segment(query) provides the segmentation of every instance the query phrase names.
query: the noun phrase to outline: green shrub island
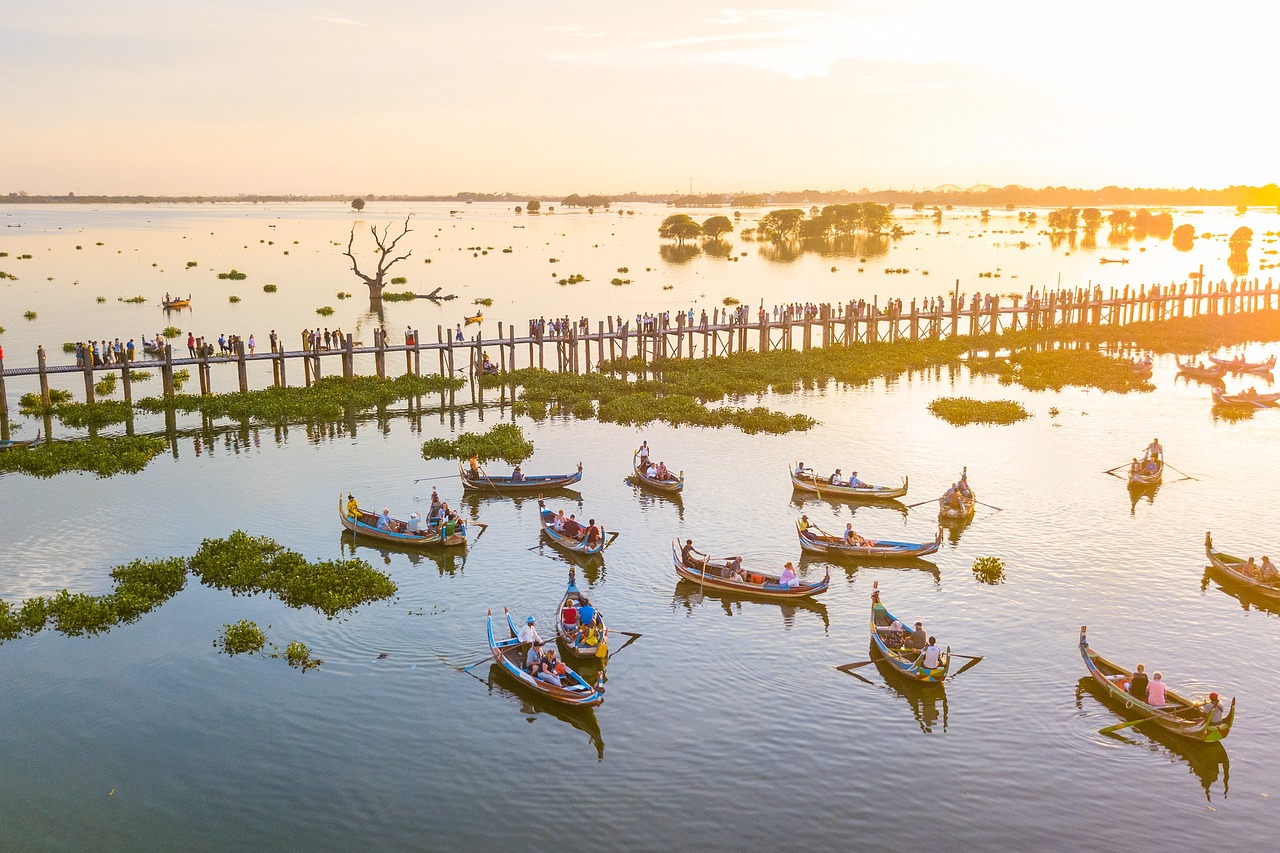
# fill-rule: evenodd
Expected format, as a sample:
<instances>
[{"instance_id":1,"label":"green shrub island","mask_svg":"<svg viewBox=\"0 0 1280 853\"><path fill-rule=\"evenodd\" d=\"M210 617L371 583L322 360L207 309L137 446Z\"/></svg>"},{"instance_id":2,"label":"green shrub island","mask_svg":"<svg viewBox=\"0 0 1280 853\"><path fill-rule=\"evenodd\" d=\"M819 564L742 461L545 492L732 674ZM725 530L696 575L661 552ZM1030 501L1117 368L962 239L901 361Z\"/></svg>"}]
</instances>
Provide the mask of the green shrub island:
<instances>
[{"instance_id":1,"label":"green shrub island","mask_svg":"<svg viewBox=\"0 0 1280 853\"><path fill-rule=\"evenodd\" d=\"M479 461L502 460L512 465L521 463L533 455L533 444L526 439L520 427L514 424L497 424L484 433L465 432L453 439L430 439L421 446L424 459L466 459L476 455Z\"/></svg>"},{"instance_id":2,"label":"green shrub island","mask_svg":"<svg viewBox=\"0 0 1280 853\"><path fill-rule=\"evenodd\" d=\"M944 397L933 400L928 406L929 412L954 426L973 424L1011 424L1030 418L1031 414L1019 403L1007 400L981 401L968 398Z\"/></svg>"}]
</instances>

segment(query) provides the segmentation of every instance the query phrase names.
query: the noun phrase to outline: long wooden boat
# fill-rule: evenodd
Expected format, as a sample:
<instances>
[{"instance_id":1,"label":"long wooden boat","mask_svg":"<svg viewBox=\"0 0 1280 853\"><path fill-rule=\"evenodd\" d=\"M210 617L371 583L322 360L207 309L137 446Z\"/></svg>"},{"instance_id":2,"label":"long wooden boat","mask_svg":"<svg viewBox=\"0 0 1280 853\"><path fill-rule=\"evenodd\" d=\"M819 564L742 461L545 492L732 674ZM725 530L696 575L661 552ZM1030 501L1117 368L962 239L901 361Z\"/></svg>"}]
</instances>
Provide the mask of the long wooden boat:
<instances>
[{"instance_id":1,"label":"long wooden boat","mask_svg":"<svg viewBox=\"0 0 1280 853\"><path fill-rule=\"evenodd\" d=\"M856 558L897 559L912 559L935 553L940 547L944 533L939 527L935 540L919 543L877 540L866 544L849 545L845 543L843 537L831 534L811 523L807 529L801 529L801 522L797 521L797 533L802 551L809 553Z\"/></svg>"},{"instance_id":2,"label":"long wooden boat","mask_svg":"<svg viewBox=\"0 0 1280 853\"><path fill-rule=\"evenodd\" d=\"M464 490L473 490L499 494L516 494L531 493L567 487L581 480L583 471L582 462L578 463L577 471L570 474L536 475L526 476L518 481L513 481L510 475L490 475L480 472L479 476L475 476L459 461L459 473Z\"/></svg>"},{"instance_id":3,"label":"long wooden boat","mask_svg":"<svg viewBox=\"0 0 1280 853\"><path fill-rule=\"evenodd\" d=\"M406 522L391 518L392 530L378 529L379 515L361 510L355 518L348 514L340 493L338 503L339 516L343 527L359 537L411 547L443 546L460 546L466 544L465 524L461 526L448 536L444 536L439 524L432 524L416 532L408 531Z\"/></svg>"},{"instance_id":4,"label":"long wooden boat","mask_svg":"<svg viewBox=\"0 0 1280 853\"><path fill-rule=\"evenodd\" d=\"M1265 362L1251 363L1246 361L1241 357L1230 359L1223 359L1213 356L1208 356L1210 361L1232 373L1245 373L1264 374L1272 372L1276 365L1276 356L1272 355Z\"/></svg>"},{"instance_id":5,"label":"long wooden boat","mask_svg":"<svg viewBox=\"0 0 1280 853\"><path fill-rule=\"evenodd\" d=\"M478 324L483 321L483 312L478 312L477 314L470 316L464 316L464 325Z\"/></svg>"},{"instance_id":6,"label":"long wooden boat","mask_svg":"<svg viewBox=\"0 0 1280 853\"><path fill-rule=\"evenodd\" d=\"M38 430L35 438L27 440L0 440L0 451L20 448L31 449L38 447L42 444L42 433Z\"/></svg>"},{"instance_id":7,"label":"long wooden boat","mask_svg":"<svg viewBox=\"0 0 1280 853\"><path fill-rule=\"evenodd\" d=\"M833 485L818 478L814 472L807 469L802 473L797 473L799 462L789 468L789 472L794 489L812 494L858 500L890 500L905 496L908 490L908 478L904 476L901 486L881 486L866 484L854 487Z\"/></svg>"},{"instance_id":8,"label":"long wooden boat","mask_svg":"<svg viewBox=\"0 0 1280 853\"><path fill-rule=\"evenodd\" d=\"M951 660L950 646L938 656L937 667L929 668L924 665L925 651L902 645L892 646L887 642L888 633L896 619L880 601L878 582L874 582L871 597L870 634L875 647L896 672L917 682L940 683L946 679ZM904 638L909 631L905 630L906 623L902 621Z\"/></svg>"},{"instance_id":9,"label":"long wooden boat","mask_svg":"<svg viewBox=\"0 0 1280 853\"><path fill-rule=\"evenodd\" d=\"M1214 403L1221 406L1231 406L1259 408L1270 408L1275 406L1280 399L1280 393L1269 393L1263 394L1246 392L1238 394L1227 394L1222 387L1214 387L1211 392Z\"/></svg>"},{"instance_id":10,"label":"long wooden boat","mask_svg":"<svg viewBox=\"0 0 1280 853\"><path fill-rule=\"evenodd\" d=\"M184 298L177 298L166 301L162 300L162 308L169 310L190 307L191 301L191 297Z\"/></svg>"},{"instance_id":11,"label":"long wooden boat","mask_svg":"<svg viewBox=\"0 0 1280 853\"><path fill-rule=\"evenodd\" d=\"M1199 367L1194 364L1183 364L1180 360L1176 360L1178 371L1182 375L1193 378L1211 381L1219 381L1224 377L1227 372L1225 368L1217 365L1207 368Z\"/></svg>"},{"instance_id":12,"label":"long wooden boat","mask_svg":"<svg viewBox=\"0 0 1280 853\"><path fill-rule=\"evenodd\" d=\"M585 539L580 540L555 530L553 525L557 514L546 508L540 495L538 502L542 531L551 541L555 545L570 553L582 555L601 555L606 547L612 544L619 534L617 532L607 533L601 524L601 535L599 541L595 543L588 543Z\"/></svg>"},{"instance_id":13,"label":"long wooden boat","mask_svg":"<svg viewBox=\"0 0 1280 853\"><path fill-rule=\"evenodd\" d=\"M1228 711L1219 724L1210 724L1200 706L1170 689L1166 691L1166 704L1159 707L1152 706L1128 693L1125 687L1132 677L1132 672L1099 655L1089 647L1086 635L1087 626L1081 626L1079 649L1089 673L1112 697L1123 701L1128 716L1147 718L1162 728L1188 739L1210 743L1217 742L1227 737L1234 721L1236 702L1232 697Z\"/></svg>"},{"instance_id":14,"label":"long wooden boat","mask_svg":"<svg viewBox=\"0 0 1280 853\"><path fill-rule=\"evenodd\" d=\"M1207 532L1205 539L1205 551L1211 567L1222 578L1248 590L1259 598L1275 604L1280 604L1280 584L1268 583L1252 576L1245 570L1248 561L1214 549L1211 534Z\"/></svg>"},{"instance_id":15,"label":"long wooden boat","mask_svg":"<svg viewBox=\"0 0 1280 853\"><path fill-rule=\"evenodd\" d=\"M557 638L567 654L576 658L593 659L603 659L608 655L607 646L608 630L601 613L596 609L596 618L599 628L599 644L593 645L579 642L578 635L579 621L579 610L583 597L576 585L575 569L570 568L568 584L565 593L557 610Z\"/></svg>"},{"instance_id":16,"label":"long wooden boat","mask_svg":"<svg viewBox=\"0 0 1280 853\"><path fill-rule=\"evenodd\" d=\"M1132 488L1145 488L1161 484L1165 464L1163 458L1157 459L1157 469L1153 472L1147 472L1145 466L1145 460L1139 461L1139 467L1136 471L1131 468L1128 474L1128 485Z\"/></svg>"},{"instance_id":17,"label":"long wooden boat","mask_svg":"<svg viewBox=\"0 0 1280 853\"><path fill-rule=\"evenodd\" d=\"M697 557L689 565L681 557L681 546L677 540L672 541L673 567L681 578L711 589L733 592L773 600L791 600L808 598L826 592L830 581L830 571L828 566L822 580L815 582L802 581L793 587L782 585L779 581L779 576L744 570L747 580L741 581L727 576L727 558L714 560L694 549L691 553Z\"/></svg>"},{"instance_id":18,"label":"long wooden boat","mask_svg":"<svg viewBox=\"0 0 1280 853\"><path fill-rule=\"evenodd\" d=\"M636 480L639 484L650 489L666 493L681 493L684 485L684 472L680 471L678 478L665 480L650 476L642 469L638 451L633 456L633 473Z\"/></svg>"},{"instance_id":19,"label":"long wooden boat","mask_svg":"<svg viewBox=\"0 0 1280 853\"><path fill-rule=\"evenodd\" d=\"M519 685L553 702L574 707L596 707L604 702L603 671L594 687L570 668L561 678L562 686L556 686L536 678L525 669L524 662L528 649L522 649L517 634L517 629L508 610L504 607L504 614L510 636L502 640L495 640L491 610L487 615L487 627L488 641L495 663L512 679Z\"/></svg>"}]
</instances>

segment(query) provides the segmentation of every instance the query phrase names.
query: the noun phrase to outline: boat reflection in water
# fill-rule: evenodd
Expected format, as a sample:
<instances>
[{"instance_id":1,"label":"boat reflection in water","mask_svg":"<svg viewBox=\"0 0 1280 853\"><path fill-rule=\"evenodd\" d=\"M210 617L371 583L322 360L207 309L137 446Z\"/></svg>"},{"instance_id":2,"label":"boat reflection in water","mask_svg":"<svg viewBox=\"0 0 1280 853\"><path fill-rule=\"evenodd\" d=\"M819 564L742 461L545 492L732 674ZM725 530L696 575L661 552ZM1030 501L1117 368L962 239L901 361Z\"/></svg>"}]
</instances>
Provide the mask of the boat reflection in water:
<instances>
[{"instance_id":1,"label":"boat reflection in water","mask_svg":"<svg viewBox=\"0 0 1280 853\"><path fill-rule=\"evenodd\" d=\"M1140 728L1131 727L1103 735L1109 739L1138 747L1171 760L1172 763L1184 762L1198 779L1208 801L1212 801L1212 786L1221 778L1223 799L1228 796L1230 763L1228 754L1221 742L1207 744L1181 737L1156 725L1145 725ZM1123 720L1127 716L1121 702L1106 691L1089 676L1079 679L1076 690L1076 708L1082 711L1086 694Z\"/></svg>"},{"instance_id":2,"label":"boat reflection in water","mask_svg":"<svg viewBox=\"0 0 1280 853\"><path fill-rule=\"evenodd\" d=\"M944 684L918 681L908 678L887 661L873 641L869 645L869 655L884 682L876 686L905 699L910 706L922 733L947 732L949 711Z\"/></svg>"},{"instance_id":3,"label":"boat reflection in water","mask_svg":"<svg viewBox=\"0 0 1280 853\"><path fill-rule=\"evenodd\" d=\"M482 491L466 491L460 499L458 504L471 510L474 519L483 505L500 503L512 505L519 511L527 502L536 510L538 498L537 494L514 494L506 495ZM547 490L542 496L548 501L576 503L579 511L583 510L583 494L575 489L564 488Z\"/></svg>"},{"instance_id":4,"label":"boat reflection in water","mask_svg":"<svg viewBox=\"0 0 1280 853\"><path fill-rule=\"evenodd\" d=\"M392 565L392 555L407 557L410 564L417 568L434 565L441 576L457 574L464 569L467 557L467 550L461 548L424 550L419 548L407 547L400 548L381 541L375 542L363 537L358 537L350 531L343 530L340 539L340 551L343 557L354 557L374 551L381 555L384 565Z\"/></svg>"},{"instance_id":5,"label":"boat reflection in water","mask_svg":"<svg viewBox=\"0 0 1280 853\"><path fill-rule=\"evenodd\" d=\"M901 515L904 520L909 518L910 510L908 506L898 499L855 500L841 499L796 490L792 492L791 505L799 509L825 506L831 509L833 518L847 515L851 518L857 517L859 510L867 517L879 511L890 510Z\"/></svg>"},{"instance_id":6,"label":"boat reflection in water","mask_svg":"<svg viewBox=\"0 0 1280 853\"><path fill-rule=\"evenodd\" d=\"M528 550L531 555L537 555L566 566L572 567L580 571L582 577L593 587L602 582L607 574L605 561L602 554L583 554L563 551L555 547L543 537L539 536L537 543Z\"/></svg>"},{"instance_id":7,"label":"boat reflection in water","mask_svg":"<svg viewBox=\"0 0 1280 853\"><path fill-rule=\"evenodd\" d=\"M1132 484L1128 486L1128 495L1131 506L1131 515L1136 515L1136 508L1139 502L1144 499L1150 505L1154 503L1154 500L1161 488L1162 484L1158 483L1157 484L1145 486L1136 486Z\"/></svg>"},{"instance_id":8,"label":"boat reflection in water","mask_svg":"<svg viewBox=\"0 0 1280 853\"><path fill-rule=\"evenodd\" d=\"M1259 611L1268 615L1280 616L1280 603L1274 603L1260 597L1245 587L1229 581L1229 576L1224 573L1220 575L1212 566L1206 566L1201 584L1201 591L1206 592L1212 582L1219 590L1237 600L1244 611Z\"/></svg>"},{"instance_id":9,"label":"boat reflection in water","mask_svg":"<svg viewBox=\"0 0 1280 853\"><path fill-rule=\"evenodd\" d=\"M679 520L684 521L684 509L682 497L682 493L678 492L666 493L647 490L632 482L633 491L642 512L651 512L664 510L668 507L675 507Z\"/></svg>"},{"instance_id":10,"label":"boat reflection in water","mask_svg":"<svg viewBox=\"0 0 1280 853\"><path fill-rule=\"evenodd\" d=\"M924 558L911 558L887 560L873 557L851 557L838 555L826 557L814 557L806 555L801 557L797 564L799 569L811 573L822 573L828 566L843 570L850 581L854 580L859 572L864 570L887 571L921 571L932 574L936 589L940 589L941 570L938 565Z\"/></svg>"},{"instance_id":11,"label":"boat reflection in water","mask_svg":"<svg viewBox=\"0 0 1280 853\"><path fill-rule=\"evenodd\" d=\"M699 584L682 578L677 583L672 602L673 611L682 606L689 614L705 600L711 600L719 603L726 616L741 615L744 604L767 608L776 608L781 612L784 628L789 631L794 625L797 614L802 611L815 614L821 619L825 633L829 630L830 621L826 605L810 598L799 598L782 601L774 601L706 587L700 589Z\"/></svg>"},{"instance_id":12,"label":"boat reflection in water","mask_svg":"<svg viewBox=\"0 0 1280 853\"><path fill-rule=\"evenodd\" d=\"M596 751L598 761L603 761L604 747L600 725L594 708L571 708L533 698L521 690L513 690L510 685L512 681L506 677L502 668L495 663L489 667L487 685L491 695L498 695L511 700L518 706L519 713L530 722L534 722L541 716L549 716L562 721L587 734ZM596 673L592 672L590 677L594 681Z\"/></svg>"}]
</instances>

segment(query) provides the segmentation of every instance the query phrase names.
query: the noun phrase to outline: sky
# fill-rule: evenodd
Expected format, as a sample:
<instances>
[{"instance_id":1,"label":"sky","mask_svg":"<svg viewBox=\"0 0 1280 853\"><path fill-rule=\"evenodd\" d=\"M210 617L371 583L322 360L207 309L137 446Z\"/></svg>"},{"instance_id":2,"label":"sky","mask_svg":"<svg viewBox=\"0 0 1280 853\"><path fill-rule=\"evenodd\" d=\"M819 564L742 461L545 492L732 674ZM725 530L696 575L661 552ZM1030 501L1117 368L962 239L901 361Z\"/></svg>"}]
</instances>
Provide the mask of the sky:
<instances>
[{"instance_id":1,"label":"sky","mask_svg":"<svg viewBox=\"0 0 1280 853\"><path fill-rule=\"evenodd\" d=\"M64 194L355 194L721 192L814 189L926 189L945 184L1210 187L1276 182L1273 44L1280 8L1271 3L1075 2L1060 4L998 0L871 0L703 4L393 0L312 4L264 0L7 1L0 16L0 193Z\"/></svg>"}]
</instances>

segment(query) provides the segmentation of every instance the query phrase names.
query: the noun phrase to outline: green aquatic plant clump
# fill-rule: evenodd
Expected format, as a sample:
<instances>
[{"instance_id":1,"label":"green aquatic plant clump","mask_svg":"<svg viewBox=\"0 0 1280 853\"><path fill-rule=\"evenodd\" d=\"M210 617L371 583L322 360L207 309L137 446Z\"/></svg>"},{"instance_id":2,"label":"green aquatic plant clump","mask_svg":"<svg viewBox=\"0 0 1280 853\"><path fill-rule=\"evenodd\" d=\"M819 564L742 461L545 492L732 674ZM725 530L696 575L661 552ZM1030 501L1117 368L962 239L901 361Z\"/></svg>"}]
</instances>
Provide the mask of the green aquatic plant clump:
<instances>
[{"instance_id":1,"label":"green aquatic plant clump","mask_svg":"<svg viewBox=\"0 0 1280 853\"><path fill-rule=\"evenodd\" d=\"M167 339L173 339L178 337L182 334L182 330L178 327L170 325L164 328L161 333L162 336Z\"/></svg>"},{"instance_id":2,"label":"green aquatic plant clump","mask_svg":"<svg viewBox=\"0 0 1280 853\"><path fill-rule=\"evenodd\" d=\"M1019 402L1006 400L982 401L964 397L942 397L931 401L928 408L933 415L955 426L961 426L969 424L1011 424L1030 418L1031 414Z\"/></svg>"},{"instance_id":3,"label":"green aquatic plant clump","mask_svg":"<svg viewBox=\"0 0 1280 853\"><path fill-rule=\"evenodd\" d=\"M417 298L415 293L411 291L404 291L402 292L385 292L381 297L384 302L404 302L411 301Z\"/></svg>"},{"instance_id":4,"label":"green aquatic plant clump","mask_svg":"<svg viewBox=\"0 0 1280 853\"><path fill-rule=\"evenodd\" d=\"M191 570L207 586L231 590L233 594L273 593L288 606L295 608L312 607L330 618L365 603L388 598L396 592L396 586L389 577L361 559L311 561L265 537L255 537L238 530L225 539L205 539L190 563Z\"/></svg>"},{"instance_id":5,"label":"green aquatic plant clump","mask_svg":"<svg viewBox=\"0 0 1280 853\"><path fill-rule=\"evenodd\" d=\"M7 602L0 600L0 642L39 632L52 623L54 629L68 636L88 636L103 633L118 625L133 622L182 590L186 582L186 561L180 557L158 560L137 560L111 570L115 588L111 593L97 596L63 590L51 598L37 597L28 600L15 612Z\"/></svg>"},{"instance_id":6,"label":"green aquatic plant clump","mask_svg":"<svg viewBox=\"0 0 1280 853\"><path fill-rule=\"evenodd\" d=\"M440 459L466 459L474 456L481 461L500 459L512 465L519 464L532 456L534 448L532 443L526 439L520 427L514 424L497 424L484 433L465 432L453 439L438 438L425 441L422 447L423 458L427 460Z\"/></svg>"},{"instance_id":7,"label":"green aquatic plant clump","mask_svg":"<svg viewBox=\"0 0 1280 853\"><path fill-rule=\"evenodd\" d=\"M127 421L133 408L124 401L106 400L92 403L64 402L52 406L52 413L66 426L73 429L98 428Z\"/></svg>"},{"instance_id":8,"label":"green aquatic plant clump","mask_svg":"<svg viewBox=\"0 0 1280 853\"><path fill-rule=\"evenodd\" d=\"M1006 358L971 359L968 363L969 370L976 375L996 375L1002 384L1018 384L1033 391L1050 390L1059 391L1068 386L1096 388L1117 393L1155 390L1153 385L1133 372L1125 361L1118 360L1093 349L1069 349L1025 350L1012 353Z\"/></svg>"},{"instance_id":9,"label":"green aquatic plant clump","mask_svg":"<svg viewBox=\"0 0 1280 853\"><path fill-rule=\"evenodd\" d=\"M262 651L266 643L266 637L264 633L255 622L243 619L234 624L225 624L222 636L214 642L214 646L228 655L251 654Z\"/></svg>"},{"instance_id":10,"label":"green aquatic plant clump","mask_svg":"<svg viewBox=\"0 0 1280 853\"><path fill-rule=\"evenodd\" d=\"M255 391L207 395L176 395L172 398L150 397L139 400L137 407L146 411L161 412L170 409L186 412L198 412L213 417L228 417L240 420L254 420L275 425L316 420L335 420L350 412L360 412L429 393L437 393L462 387L464 379L433 374L423 375L405 374L393 380L361 376L349 382L337 376L323 378L309 387L272 387Z\"/></svg>"},{"instance_id":11,"label":"green aquatic plant clump","mask_svg":"<svg viewBox=\"0 0 1280 853\"><path fill-rule=\"evenodd\" d=\"M217 274L217 278L224 280L243 280L247 278L247 274L241 272L234 268L227 272L222 272Z\"/></svg>"},{"instance_id":12,"label":"green aquatic plant clump","mask_svg":"<svg viewBox=\"0 0 1280 853\"><path fill-rule=\"evenodd\" d=\"M108 478L121 473L138 473L165 450L166 444L159 438L143 436L124 436L116 438L92 438L83 440L50 442L35 448L11 450L0 455L0 473L25 473L42 479L68 472L96 473L99 478Z\"/></svg>"},{"instance_id":13,"label":"green aquatic plant clump","mask_svg":"<svg viewBox=\"0 0 1280 853\"><path fill-rule=\"evenodd\" d=\"M303 642L295 641L287 645L285 652L285 657L289 666L305 672L320 666L324 662L311 656L309 648Z\"/></svg>"},{"instance_id":14,"label":"green aquatic plant clump","mask_svg":"<svg viewBox=\"0 0 1280 853\"><path fill-rule=\"evenodd\" d=\"M988 556L975 558L972 569L976 579L983 583L991 585L997 585L1004 582L1004 562L997 557Z\"/></svg>"}]
</instances>

